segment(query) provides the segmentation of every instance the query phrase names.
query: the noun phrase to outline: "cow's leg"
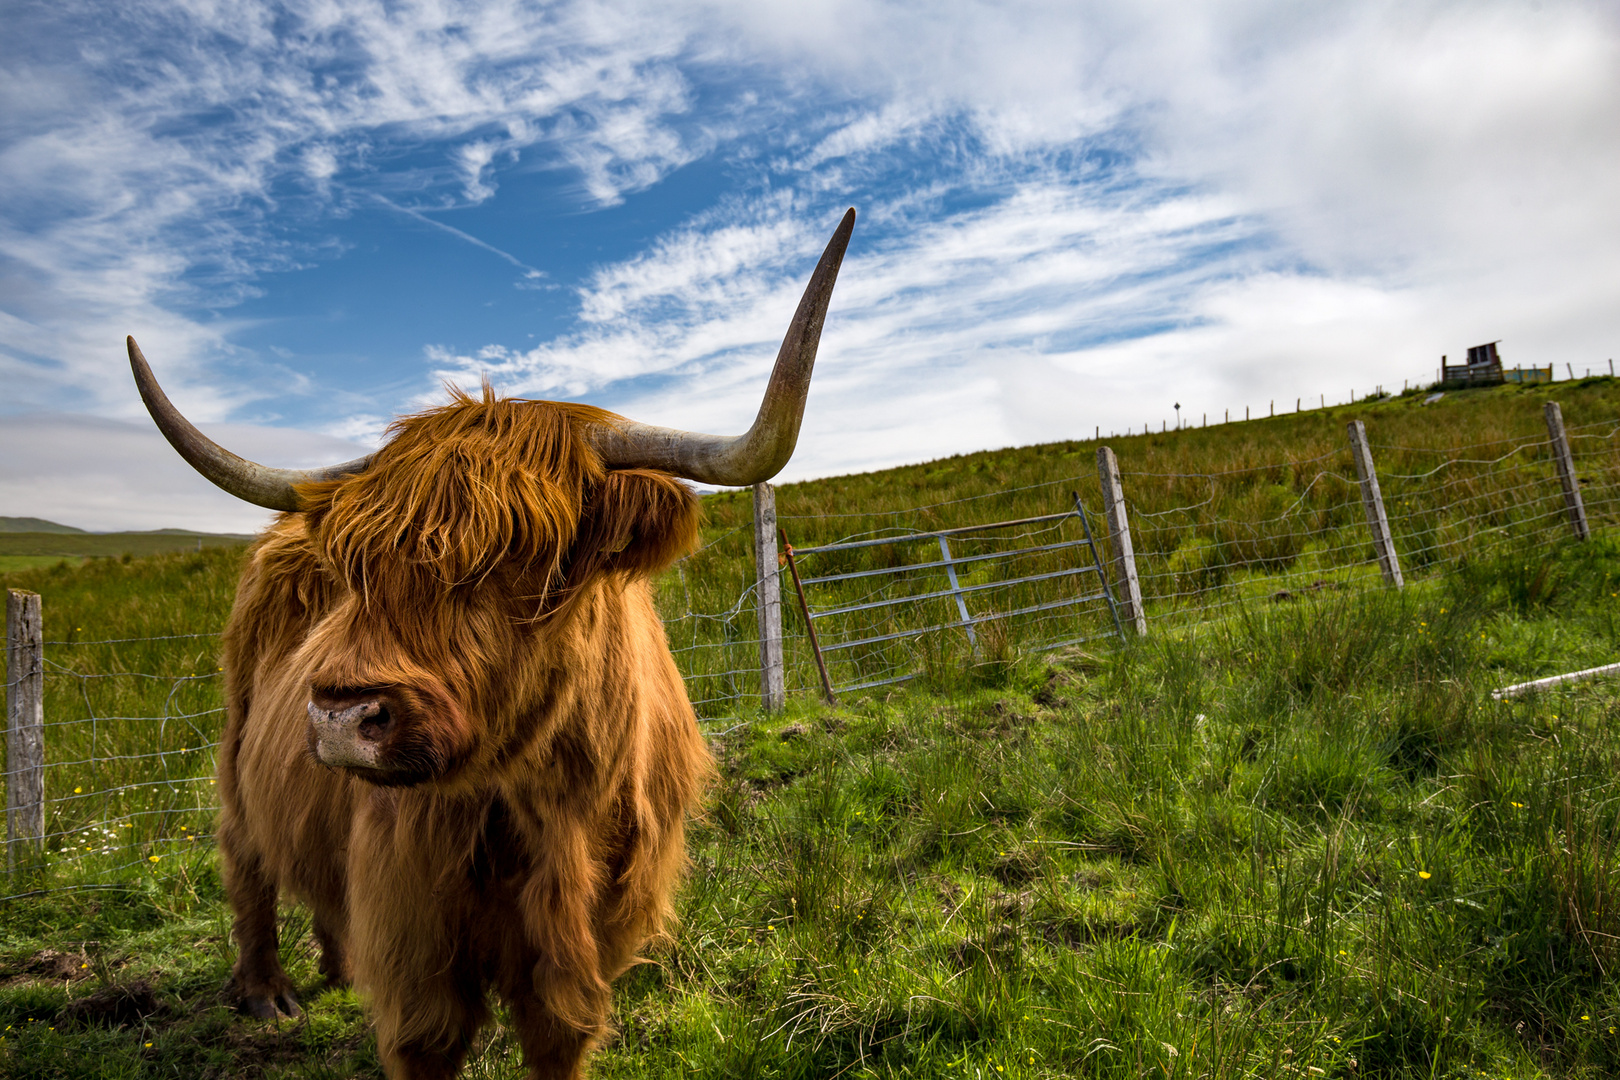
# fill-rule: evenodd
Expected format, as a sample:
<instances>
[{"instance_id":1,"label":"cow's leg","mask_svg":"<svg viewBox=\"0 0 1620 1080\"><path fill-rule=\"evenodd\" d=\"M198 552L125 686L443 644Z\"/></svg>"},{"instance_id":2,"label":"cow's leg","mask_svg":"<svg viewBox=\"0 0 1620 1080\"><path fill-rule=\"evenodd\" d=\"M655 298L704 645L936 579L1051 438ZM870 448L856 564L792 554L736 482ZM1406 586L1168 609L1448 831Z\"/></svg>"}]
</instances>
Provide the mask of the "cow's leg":
<instances>
[{"instance_id":1,"label":"cow's leg","mask_svg":"<svg viewBox=\"0 0 1620 1080\"><path fill-rule=\"evenodd\" d=\"M606 1032L606 1016L602 1017L592 1030L584 1031L560 1021L536 999L521 997L510 1001L513 1023L521 1044L530 1080L577 1080L584 1075L584 1064L588 1053L601 1039Z\"/></svg>"},{"instance_id":2,"label":"cow's leg","mask_svg":"<svg viewBox=\"0 0 1620 1080\"><path fill-rule=\"evenodd\" d=\"M233 830L221 827L222 874L228 899L235 915L233 932L239 955L224 989L227 998L233 999L243 1011L261 1019L271 1019L279 1013L296 1017L300 1012L292 982L280 964L276 926L278 889L256 854L243 849L239 842L233 842Z\"/></svg>"},{"instance_id":3,"label":"cow's leg","mask_svg":"<svg viewBox=\"0 0 1620 1080\"><path fill-rule=\"evenodd\" d=\"M324 906L316 906L312 916L312 930L322 951L319 967L328 987L347 987L351 980L347 952L347 921L345 912L332 910Z\"/></svg>"},{"instance_id":4,"label":"cow's leg","mask_svg":"<svg viewBox=\"0 0 1620 1080\"><path fill-rule=\"evenodd\" d=\"M470 1044L472 1031L468 1031L456 1044L448 1046L441 1045L403 1044L384 1048L379 1042L379 1049L386 1075L391 1080L450 1080L457 1076Z\"/></svg>"},{"instance_id":5,"label":"cow's leg","mask_svg":"<svg viewBox=\"0 0 1620 1080\"><path fill-rule=\"evenodd\" d=\"M457 1074L476 1033L489 1014L475 973L458 964L450 971L440 972L425 980L403 979L373 995L379 1053L389 1080L447 1080Z\"/></svg>"}]
</instances>

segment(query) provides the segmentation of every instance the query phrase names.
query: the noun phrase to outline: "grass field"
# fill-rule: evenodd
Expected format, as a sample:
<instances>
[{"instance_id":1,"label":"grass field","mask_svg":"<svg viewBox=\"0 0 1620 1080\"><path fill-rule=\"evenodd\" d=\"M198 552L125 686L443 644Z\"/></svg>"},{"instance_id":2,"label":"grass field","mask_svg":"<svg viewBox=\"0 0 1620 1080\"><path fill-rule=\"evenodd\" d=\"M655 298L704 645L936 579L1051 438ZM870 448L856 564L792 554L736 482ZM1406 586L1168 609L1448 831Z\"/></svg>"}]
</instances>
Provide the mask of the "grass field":
<instances>
[{"instance_id":1,"label":"grass field","mask_svg":"<svg viewBox=\"0 0 1620 1080\"><path fill-rule=\"evenodd\" d=\"M678 936L618 987L619 1040L598 1059L598 1076L1226 1076L1603 1077L1620 1070L1619 884L1616 875L1620 749L1612 687L1596 683L1516 703L1492 703L1488 688L1533 672L1612 660L1616 648L1620 550L1603 541L1522 560L1476 565L1405 591L1333 595L1242 610L1194 637L1164 636L1109 655L1071 654L962 674L961 680L832 709L805 704L717 739L724 779L695 835ZM352 992L319 992L305 916L289 910L284 949L310 1009L305 1020L274 1026L233 1017L217 1001L230 958L218 879L206 852L180 855L124 892L57 892L9 903L4 922L0 1061L14 1076L375 1076L375 1055ZM511 1040L495 1029L469 1075L519 1076Z\"/></svg>"},{"instance_id":2,"label":"grass field","mask_svg":"<svg viewBox=\"0 0 1620 1080\"><path fill-rule=\"evenodd\" d=\"M163 553L239 547L249 539L241 535L199 533L182 530L165 530L146 532L102 533L0 530L0 574L53 566L64 561L69 565L78 565L90 559L134 557Z\"/></svg>"},{"instance_id":3,"label":"grass field","mask_svg":"<svg viewBox=\"0 0 1620 1080\"><path fill-rule=\"evenodd\" d=\"M1594 682L1515 703L1492 702L1490 687L1616 659L1620 550L1607 534L1583 546L1534 528L1512 543L1520 502L1469 511L1502 516L1505 543L1443 546L1405 590L1322 589L1275 601L1262 586L1289 566L1242 561L1199 623L1163 618L1187 601L1160 598L1154 635L1129 647L1030 655L1013 643L976 663L937 664L912 688L853 696L834 710L797 696L787 715L765 718L734 702L735 718L710 724L723 778L695 835L679 933L617 987L620 1038L597 1059L597 1076L944 1077L1167 1076L1605 1077L1620 1072L1619 744L1612 684ZM205 747L218 732L215 630L224 622L238 553L222 550L38 569L4 579L45 594L51 730L54 865L13 873L8 892L77 883L119 888L46 891L5 901L0 937L0 1076L376 1076L375 1052L353 993L319 991L305 915L288 910L283 950L310 1008L300 1022L267 1025L231 1016L217 996L230 962L227 915L207 839L211 818ZM1316 415L1116 441L1137 513L1231 498L1208 522L1268 519L1255 490L1313 483L1310 471L1256 475L1231 470L1335 454L1344 417ZM1089 444L1061 444L781 489L790 536L800 545L859 533L902 515L807 520L817 506L878 511L1040 483L1056 491L1092 469ZM1367 426L1383 446L1433 447L1535 437L1544 393L1510 390L1371 404ZM747 500L712 497L707 549L664 584L666 607L724 613L747 577L734 552ZM1570 427L1620 415L1609 379L1557 385ZM468 1075L520 1076L512 1041L494 1028ZM981 521L1043 507L1038 490L964 505ZM1594 494L1613 489L1606 441L1575 450ZM1190 495L1146 474L1226 473ZM1422 472L1419 450L1380 453L1391 474ZM750 606L706 633L751 636Z\"/></svg>"}]
</instances>

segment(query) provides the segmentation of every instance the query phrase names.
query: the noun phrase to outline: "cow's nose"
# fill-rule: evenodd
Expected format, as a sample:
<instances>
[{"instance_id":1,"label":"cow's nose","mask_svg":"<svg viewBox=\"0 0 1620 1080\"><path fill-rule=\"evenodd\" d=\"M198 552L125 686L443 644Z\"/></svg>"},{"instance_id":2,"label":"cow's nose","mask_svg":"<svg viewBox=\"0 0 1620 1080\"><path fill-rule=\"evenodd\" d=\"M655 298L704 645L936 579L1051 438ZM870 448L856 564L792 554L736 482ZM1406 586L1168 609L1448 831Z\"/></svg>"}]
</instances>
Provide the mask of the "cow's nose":
<instances>
[{"instance_id":1,"label":"cow's nose","mask_svg":"<svg viewBox=\"0 0 1620 1080\"><path fill-rule=\"evenodd\" d=\"M382 695L375 692L335 692L312 687L311 697L306 707L312 730L314 749L319 760L328 765L373 768L378 766L377 753L392 724L392 718Z\"/></svg>"},{"instance_id":2,"label":"cow's nose","mask_svg":"<svg viewBox=\"0 0 1620 1080\"><path fill-rule=\"evenodd\" d=\"M392 719L382 700L373 698L344 706L322 705L316 698L310 701L307 708L311 720L322 727L333 731L351 732L359 738L368 742L379 741L386 733Z\"/></svg>"}]
</instances>

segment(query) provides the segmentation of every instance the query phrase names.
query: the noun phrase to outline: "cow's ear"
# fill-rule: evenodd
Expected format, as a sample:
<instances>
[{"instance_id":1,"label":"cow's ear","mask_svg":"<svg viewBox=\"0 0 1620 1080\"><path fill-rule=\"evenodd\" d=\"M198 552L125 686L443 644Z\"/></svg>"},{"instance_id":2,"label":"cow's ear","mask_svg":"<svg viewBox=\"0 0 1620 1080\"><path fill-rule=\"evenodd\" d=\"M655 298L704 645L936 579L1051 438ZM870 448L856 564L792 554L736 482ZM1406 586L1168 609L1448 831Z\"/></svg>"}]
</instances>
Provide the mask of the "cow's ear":
<instances>
[{"instance_id":1,"label":"cow's ear","mask_svg":"<svg viewBox=\"0 0 1620 1080\"><path fill-rule=\"evenodd\" d=\"M570 577L578 582L596 570L642 576L660 571L698 546L701 506L695 494L684 484L665 473L648 470L614 470L595 489L584 508L574 547Z\"/></svg>"}]
</instances>

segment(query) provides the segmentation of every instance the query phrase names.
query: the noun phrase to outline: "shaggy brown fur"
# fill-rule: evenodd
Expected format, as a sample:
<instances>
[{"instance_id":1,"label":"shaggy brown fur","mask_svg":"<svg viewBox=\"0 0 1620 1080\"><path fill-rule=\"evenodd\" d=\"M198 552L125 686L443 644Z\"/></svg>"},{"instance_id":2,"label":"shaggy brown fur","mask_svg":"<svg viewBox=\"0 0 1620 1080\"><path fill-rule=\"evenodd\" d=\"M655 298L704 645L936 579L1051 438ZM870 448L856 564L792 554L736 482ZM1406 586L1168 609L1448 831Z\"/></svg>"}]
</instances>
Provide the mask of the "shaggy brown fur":
<instances>
[{"instance_id":1,"label":"shaggy brown fur","mask_svg":"<svg viewBox=\"0 0 1620 1080\"><path fill-rule=\"evenodd\" d=\"M490 988L509 1005L532 1077L579 1077L587 1051L606 1031L611 982L671 917L671 895L684 863L683 822L713 770L653 605L647 580L697 541L698 504L684 486L660 472L605 471L583 434L606 414L585 406L494 399L487 389L482 402L459 395L449 406L400 420L364 474L299 488L306 509L281 516L257 543L242 576L225 643L229 719L219 758L222 863L240 952L230 984L246 1009L264 1017L297 1010L291 983L278 961L274 914L281 889L309 904L327 978L358 983L374 1014L381 1053L390 1077L452 1077L486 1015ZM314 757L310 703L364 701L381 701L390 720L376 752L387 769L329 768Z\"/></svg>"}]
</instances>

